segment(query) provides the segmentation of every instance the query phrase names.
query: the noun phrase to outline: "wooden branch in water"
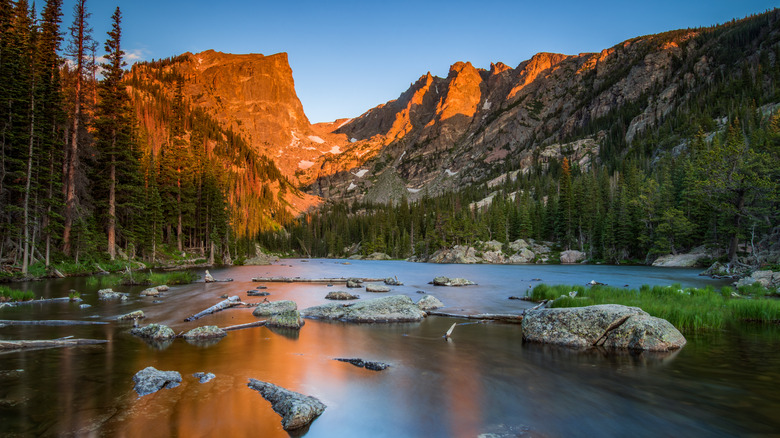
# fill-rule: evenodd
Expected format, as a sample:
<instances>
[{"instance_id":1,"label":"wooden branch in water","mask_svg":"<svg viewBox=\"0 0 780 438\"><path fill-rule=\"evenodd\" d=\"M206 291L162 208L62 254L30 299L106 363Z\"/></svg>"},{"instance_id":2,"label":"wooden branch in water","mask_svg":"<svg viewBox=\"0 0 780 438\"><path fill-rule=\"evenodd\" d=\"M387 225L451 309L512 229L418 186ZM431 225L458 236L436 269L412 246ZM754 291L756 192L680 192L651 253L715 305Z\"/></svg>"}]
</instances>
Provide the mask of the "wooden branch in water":
<instances>
[{"instance_id":1,"label":"wooden branch in water","mask_svg":"<svg viewBox=\"0 0 780 438\"><path fill-rule=\"evenodd\" d=\"M521 323L523 316L514 314L479 314L467 315L447 313L443 312L429 311L427 315L467 319L488 320L501 322L514 323Z\"/></svg>"},{"instance_id":2,"label":"wooden branch in water","mask_svg":"<svg viewBox=\"0 0 780 438\"><path fill-rule=\"evenodd\" d=\"M350 279L360 280L364 282L380 282L385 280L385 278L359 278L355 277L345 278L312 278L290 277L257 277L252 279L253 282L272 282L295 283L345 283Z\"/></svg>"},{"instance_id":3,"label":"wooden branch in water","mask_svg":"<svg viewBox=\"0 0 780 438\"><path fill-rule=\"evenodd\" d=\"M258 321L250 323L243 324L231 326L227 327L221 329L225 331L230 331L243 329L248 328L265 326L267 321L263 320L264 321Z\"/></svg>"},{"instance_id":4,"label":"wooden branch in water","mask_svg":"<svg viewBox=\"0 0 780 438\"><path fill-rule=\"evenodd\" d=\"M16 341L0 340L0 351L6 350L30 349L35 348L52 348L73 346L80 345L89 345L107 343L107 340L87 339L56 339L54 340L20 340Z\"/></svg>"},{"instance_id":5,"label":"wooden branch in water","mask_svg":"<svg viewBox=\"0 0 780 438\"><path fill-rule=\"evenodd\" d=\"M445 339L449 339L451 336L453 331L457 324L458 323L453 323L452 325L447 331L444 336Z\"/></svg>"},{"instance_id":6,"label":"wooden branch in water","mask_svg":"<svg viewBox=\"0 0 780 438\"><path fill-rule=\"evenodd\" d=\"M606 341L606 337L608 333L614 330L619 327L629 319L633 315L625 315L611 324L607 328L597 340L593 342L592 346L602 345Z\"/></svg>"},{"instance_id":7,"label":"wooden branch in water","mask_svg":"<svg viewBox=\"0 0 780 438\"><path fill-rule=\"evenodd\" d=\"M56 326L85 325L104 325L108 322L96 321L68 320L0 320L0 324L9 325L33 325Z\"/></svg>"},{"instance_id":8,"label":"wooden branch in water","mask_svg":"<svg viewBox=\"0 0 780 438\"><path fill-rule=\"evenodd\" d=\"M242 304L238 296L232 296L194 315L184 319L185 322L189 322L198 319L202 317L231 307L237 306Z\"/></svg>"},{"instance_id":9,"label":"wooden branch in water","mask_svg":"<svg viewBox=\"0 0 780 438\"><path fill-rule=\"evenodd\" d=\"M13 303L14 305L31 304L53 303L56 302L68 302L72 300L68 297L59 297L61 298L40 299L36 300L18 301Z\"/></svg>"},{"instance_id":10,"label":"wooden branch in water","mask_svg":"<svg viewBox=\"0 0 780 438\"><path fill-rule=\"evenodd\" d=\"M525 312L536 310L541 308L545 308L549 304L550 300L544 300L539 304L530 309L527 309L523 310L522 314L523 316L527 313Z\"/></svg>"}]
</instances>

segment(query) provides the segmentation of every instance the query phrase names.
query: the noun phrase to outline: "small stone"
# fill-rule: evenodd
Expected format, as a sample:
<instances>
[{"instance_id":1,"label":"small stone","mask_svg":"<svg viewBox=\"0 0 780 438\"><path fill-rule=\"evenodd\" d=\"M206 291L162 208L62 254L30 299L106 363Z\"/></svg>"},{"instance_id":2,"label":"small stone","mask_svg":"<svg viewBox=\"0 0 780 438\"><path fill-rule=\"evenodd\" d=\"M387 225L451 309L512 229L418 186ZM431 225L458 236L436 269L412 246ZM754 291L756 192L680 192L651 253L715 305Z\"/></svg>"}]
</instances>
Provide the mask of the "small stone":
<instances>
[{"instance_id":1,"label":"small stone","mask_svg":"<svg viewBox=\"0 0 780 438\"><path fill-rule=\"evenodd\" d=\"M141 397L155 392L164 388L174 388L180 384L182 380L181 374L176 371L162 371L150 366L136 373L133 378L135 384L134 389Z\"/></svg>"},{"instance_id":2,"label":"small stone","mask_svg":"<svg viewBox=\"0 0 780 438\"><path fill-rule=\"evenodd\" d=\"M387 369L390 365L382 362L368 361L358 358L336 358L335 360L349 363L355 366L360 368L364 368L375 371L381 371Z\"/></svg>"},{"instance_id":3,"label":"small stone","mask_svg":"<svg viewBox=\"0 0 780 438\"><path fill-rule=\"evenodd\" d=\"M194 377L198 379L200 383L206 383L215 378L215 374L211 373L198 372L193 374Z\"/></svg>"},{"instance_id":4,"label":"small stone","mask_svg":"<svg viewBox=\"0 0 780 438\"><path fill-rule=\"evenodd\" d=\"M136 336L156 341L174 339L176 336L175 332L169 327L161 324L150 324L144 327L139 327L131 329L130 333Z\"/></svg>"},{"instance_id":5,"label":"small stone","mask_svg":"<svg viewBox=\"0 0 780 438\"><path fill-rule=\"evenodd\" d=\"M313 397L294 392L272 384L254 379L249 379L248 387L257 390L265 399L271 403L273 410L282 416L282 425L285 430L292 430L299 429L308 425L326 409L326 406L319 400Z\"/></svg>"},{"instance_id":6,"label":"small stone","mask_svg":"<svg viewBox=\"0 0 780 438\"><path fill-rule=\"evenodd\" d=\"M431 295L427 295L418 301L417 305L420 309L424 311L428 311L444 307L444 304L440 300L435 297Z\"/></svg>"}]
</instances>

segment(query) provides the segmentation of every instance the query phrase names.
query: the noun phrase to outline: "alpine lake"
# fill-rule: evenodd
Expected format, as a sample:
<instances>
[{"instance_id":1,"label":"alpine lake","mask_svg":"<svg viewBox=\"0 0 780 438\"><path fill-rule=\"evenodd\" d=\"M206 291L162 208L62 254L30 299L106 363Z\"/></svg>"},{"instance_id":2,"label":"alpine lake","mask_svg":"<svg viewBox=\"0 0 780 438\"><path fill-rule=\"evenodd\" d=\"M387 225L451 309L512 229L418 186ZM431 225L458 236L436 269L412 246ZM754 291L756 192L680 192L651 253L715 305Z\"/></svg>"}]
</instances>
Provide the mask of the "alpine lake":
<instances>
[{"instance_id":1,"label":"alpine lake","mask_svg":"<svg viewBox=\"0 0 780 438\"><path fill-rule=\"evenodd\" d=\"M307 319L300 332L259 327L236 330L214 343L190 343L180 338L165 344L149 344L129 333L133 323L116 321L117 316L142 309L146 316L139 324L167 324L177 333L205 325L229 326L257 321L250 308L230 308L188 323L184 319L222 300L222 295L239 296L244 302L259 302L263 297L247 297L247 291L264 284L271 300L294 300L300 309L329 302L324 297L330 291L347 290L343 284L253 283L252 277L396 277L405 284L382 294L350 289L364 299L395 294L407 295L415 301L430 293L446 305L441 311L454 314L519 313L535 304L507 298L524 295L534 284L585 284L592 280L615 286L665 285L678 283L685 287L724 286L726 282L698 276L700 270L600 265L439 265L393 261L365 261L284 259L272 265L217 268L209 271L215 278L235 281L174 286L158 298L139 296L144 287L113 287L131 295L127 301L101 301L85 277L12 284L14 288L33 291L37 298L67 297L71 288L79 292L83 301L19 305L0 309L0 319L102 321L108 324L68 326L1 326L0 340L51 339L70 337L108 340L104 344L0 353L0 436L225 437L263 436L352 437L538 437L777 436L780 432L780 326L743 324L720 331L684 333L689 344L673 353L632 353L599 349L579 350L523 342L520 325L430 315L420 323L358 324ZM268 401L246 385L251 377L320 399L328 408L304 430L288 433ZM133 390L132 375L148 366L182 373L182 385L141 397ZM428 282L439 276L464 277L478 284L465 287L435 287ZM384 372L359 368L334 358L358 358L390 364ZM208 371L217 377L203 384L191 374ZM442 336L453 323L458 323L448 341Z\"/></svg>"}]
</instances>

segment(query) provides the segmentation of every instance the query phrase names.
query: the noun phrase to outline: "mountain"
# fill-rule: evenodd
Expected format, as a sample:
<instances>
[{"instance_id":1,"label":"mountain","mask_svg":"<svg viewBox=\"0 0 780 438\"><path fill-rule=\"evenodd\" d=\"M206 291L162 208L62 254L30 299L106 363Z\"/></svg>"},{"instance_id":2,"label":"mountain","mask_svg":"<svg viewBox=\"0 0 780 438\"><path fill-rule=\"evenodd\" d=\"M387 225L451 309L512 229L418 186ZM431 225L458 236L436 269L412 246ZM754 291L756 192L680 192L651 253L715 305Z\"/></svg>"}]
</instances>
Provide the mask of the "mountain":
<instances>
[{"instance_id":1,"label":"mountain","mask_svg":"<svg viewBox=\"0 0 780 438\"><path fill-rule=\"evenodd\" d=\"M346 136L350 141L341 154L320 156L301 178L311 193L330 199L363 200L384 202L405 197L415 199L426 193L432 195L458 189L496 176L499 167L527 172L533 164L545 164L565 157L581 166L617 160L641 133L656 126L676 109L689 102L723 74L741 74L743 62L754 64L760 56L774 59L780 34L777 10L764 15L711 28L681 30L634 38L597 53L570 55L539 53L514 68L498 63L492 64L490 70L478 69L466 61L453 64L446 79L424 74L396 99L371 109L359 117L334 125L332 133Z\"/></svg>"}]
</instances>

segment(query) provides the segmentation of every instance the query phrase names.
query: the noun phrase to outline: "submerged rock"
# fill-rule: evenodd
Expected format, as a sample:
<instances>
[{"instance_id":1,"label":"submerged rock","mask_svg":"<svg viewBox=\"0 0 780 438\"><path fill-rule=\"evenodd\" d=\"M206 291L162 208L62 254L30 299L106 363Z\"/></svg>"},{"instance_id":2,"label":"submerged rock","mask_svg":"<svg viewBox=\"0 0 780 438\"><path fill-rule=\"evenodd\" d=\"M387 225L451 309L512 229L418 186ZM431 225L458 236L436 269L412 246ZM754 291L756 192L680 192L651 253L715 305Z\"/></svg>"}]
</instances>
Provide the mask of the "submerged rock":
<instances>
[{"instance_id":1,"label":"submerged rock","mask_svg":"<svg viewBox=\"0 0 780 438\"><path fill-rule=\"evenodd\" d=\"M266 400L270 402L274 411L282 416L282 425L285 430L292 430L299 429L308 425L326 409L326 406L319 400L313 397L304 395L272 384L254 379L249 379L248 387L257 390Z\"/></svg>"},{"instance_id":2,"label":"submerged rock","mask_svg":"<svg viewBox=\"0 0 780 438\"><path fill-rule=\"evenodd\" d=\"M431 282L436 286L458 286L475 285L476 283L470 281L464 278L450 278L441 276L436 278Z\"/></svg>"},{"instance_id":3,"label":"submerged rock","mask_svg":"<svg viewBox=\"0 0 780 438\"><path fill-rule=\"evenodd\" d=\"M265 303L260 303L253 311L253 315L260 317L269 316L287 311L293 310L297 310L297 305L294 301L286 300L282 300L278 301L274 301Z\"/></svg>"},{"instance_id":4,"label":"submerged rock","mask_svg":"<svg viewBox=\"0 0 780 438\"><path fill-rule=\"evenodd\" d=\"M391 290L388 286L377 284L370 283L365 286L366 288L366 292L372 292L381 293L388 292Z\"/></svg>"},{"instance_id":5,"label":"submerged rock","mask_svg":"<svg viewBox=\"0 0 780 438\"><path fill-rule=\"evenodd\" d=\"M381 371L387 369L390 365L382 362L368 361L358 358L335 358L335 360L349 363L360 368L364 368L375 371Z\"/></svg>"},{"instance_id":6,"label":"submerged rock","mask_svg":"<svg viewBox=\"0 0 780 438\"><path fill-rule=\"evenodd\" d=\"M527 312L522 323L523 337L524 341L547 343L579 348L595 346L598 340L598 344L610 348L655 351L668 351L678 349L685 345L686 341L682 334L668 321L651 316L637 307L609 304L572 308L539 309ZM622 319L624 322L606 333L612 323L619 323Z\"/></svg>"},{"instance_id":7,"label":"submerged rock","mask_svg":"<svg viewBox=\"0 0 780 438\"><path fill-rule=\"evenodd\" d=\"M213 326L204 326L198 327L187 332L182 336L188 340L196 340L207 339L222 338L228 334L223 330L217 326L211 325Z\"/></svg>"},{"instance_id":8,"label":"submerged rock","mask_svg":"<svg viewBox=\"0 0 780 438\"><path fill-rule=\"evenodd\" d=\"M273 327L291 329L300 329L305 323L301 317L300 313L296 310L289 310L272 315L271 316L266 323L266 327Z\"/></svg>"},{"instance_id":9,"label":"submerged rock","mask_svg":"<svg viewBox=\"0 0 780 438\"><path fill-rule=\"evenodd\" d=\"M445 306L440 300L435 297L431 295L427 295L418 301L417 305L421 310L426 311L434 310Z\"/></svg>"},{"instance_id":10,"label":"submerged rock","mask_svg":"<svg viewBox=\"0 0 780 438\"><path fill-rule=\"evenodd\" d=\"M117 317L117 320L122 321L141 319L145 318L145 314L142 310L138 310L138 311L131 312Z\"/></svg>"},{"instance_id":11,"label":"submerged rock","mask_svg":"<svg viewBox=\"0 0 780 438\"><path fill-rule=\"evenodd\" d=\"M269 292L265 291L253 290L249 290L251 291L247 291L247 296L269 296L270 294Z\"/></svg>"},{"instance_id":12,"label":"submerged rock","mask_svg":"<svg viewBox=\"0 0 780 438\"><path fill-rule=\"evenodd\" d=\"M175 332L170 327L159 324L150 324L144 327L139 327L131 329L130 333L136 336L155 341L162 341L176 338Z\"/></svg>"},{"instance_id":13,"label":"submerged rock","mask_svg":"<svg viewBox=\"0 0 780 438\"><path fill-rule=\"evenodd\" d=\"M418 308L409 297L401 295L395 295L347 304L335 303L330 303L305 309L301 313L304 317L333 320L341 320L352 322L368 323L373 322L417 322L426 317L426 313Z\"/></svg>"},{"instance_id":14,"label":"submerged rock","mask_svg":"<svg viewBox=\"0 0 780 438\"><path fill-rule=\"evenodd\" d=\"M180 385L182 379L181 374L176 371L162 371L150 366L136 373L133 377L135 384L134 389L141 397L155 392L163 388L173 388Z\"/></svg>"},{"instance_id":15,"label":"submerged rock","mask_svg":"<svg viewBox=\"0 0 780 438\"><path fill-rule=\"evenodd\" d=\"M359 295L354 295L347 292L341 291L334 291L328 293L325 297L325 299L334 300L352 300L359 299Z\"/></svg>"},{"instance_id":16,"label":"submerged rock","mask_svg":"<svg viewBox=\"0 0 780 438\"><path fill-rule=\"evenodd\" d=\"M193 377L198 378L200 383L206 383L215 378L215 374L211 373L198 372L193 374Z\"/></svg>"}]
</instances>

